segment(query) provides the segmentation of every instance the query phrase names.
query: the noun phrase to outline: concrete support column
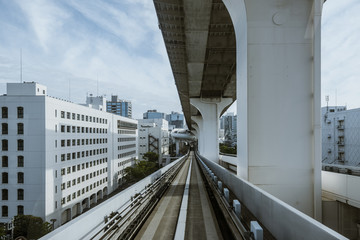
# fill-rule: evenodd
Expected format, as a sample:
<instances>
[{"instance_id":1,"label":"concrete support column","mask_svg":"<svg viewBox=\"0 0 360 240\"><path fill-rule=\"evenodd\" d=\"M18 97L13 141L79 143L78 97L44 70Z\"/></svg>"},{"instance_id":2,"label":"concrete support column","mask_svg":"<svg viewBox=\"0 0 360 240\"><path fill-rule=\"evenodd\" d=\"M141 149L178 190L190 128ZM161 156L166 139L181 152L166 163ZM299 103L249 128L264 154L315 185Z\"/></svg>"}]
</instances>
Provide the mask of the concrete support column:
<instances>
[{"instance_id":1,"label":"concrete support column","mask_svg":"<svg viewBox=\"0 0 360 240\"><path fill-rule=\"evenodd\" d=\"M180 156L179 155L180 141L179 140L175 140L176 150L176 156Z\"/></svg>"},{"instance_id":2,"label":"concrete support column","mask_svg":"<svg viewBox=\"0 0 360 240\"><path fill-rule=\"evenodd\" d=\"M82 203L81 201L78 205L78 213L81 214L83 213L83 208Z\"/></svg>"},{"instance_id":3,"label":"concrete support column","mask_svg":"<svg viewBox=\"0 0 360 240\"><path fill-rule=\"evenodd\" d=\"M199 129L202 136L201 137L203 141L203 151L202 155L209 160L216 162L220 161L219 160L219 145L218 141L219 135L219 119L220 115L225 108L232 103L232 98L217 98L209 99L191 98L190 103L200 111L202 118L202 128Z\"/></svg>"},{"instance_id":4,"label":"concrete support column","mask_svg":"<svg viewBox=\"0 0 360 240\"><path fill-rule=\"evenodd\" d=\"M321 164L320 95L320 21L323 0L298 1L286 0L223 0L230 14L234 27L236 36L237 70L237 102L238 176L249 181L310 216L320 220L321 216Z\"/></svg>"},{"instance_id":5,"label":"concrete support column","mask_svg":"<svg viewBox=\"0 0 360 240\"><path fill-rule=\"evenodd\" d=\"M193 126L196 130L198 135L198 150L201 155L202 155L203 151L203 141L202 136L203 136L201 132L202 130L203 124L203 120L201 116L192 116L191 118L196 124L197 125Z\"/></svg>"}]
</instances>

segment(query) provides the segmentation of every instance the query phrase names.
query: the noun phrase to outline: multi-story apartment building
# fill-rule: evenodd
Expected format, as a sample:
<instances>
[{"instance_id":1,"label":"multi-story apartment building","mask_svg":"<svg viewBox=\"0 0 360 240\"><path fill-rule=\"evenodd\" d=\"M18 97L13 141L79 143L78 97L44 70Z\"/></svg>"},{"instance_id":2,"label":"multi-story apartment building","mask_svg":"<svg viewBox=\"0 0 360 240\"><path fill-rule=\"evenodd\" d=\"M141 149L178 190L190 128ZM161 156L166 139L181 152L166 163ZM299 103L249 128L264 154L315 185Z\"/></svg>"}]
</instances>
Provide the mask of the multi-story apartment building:
<instances>
[{"instance_id":1,"label":"multi-story apartment building","mask_svg":"<svg viewBox=\"0 0 360 240\"><path fill-rule=\"evenodd\" d=\"M329 164L336 164L354 166L360 166L360 108L356 109L346 110L345 106L322 107L322 162Z\"/></svg>"},{"instance_id":2,"label":"multi-story apartment building","mask_svg":"<svg viewBox=\"0 0 360 240\"><path fill-rule=\"evenodd\" d=\"M159 163L161 163L164 156L169 154L169 139L168 122L164 119L139 119L138 122L138 133L139 137L138 144L138 148L139 158L143 160L143 155L147 152L153 152L159 154Z\"/></svg>"},{"instance_id":3,"label":"multi-story apartment building","mask_svg":"<svg viewBox=\"0 0 360 240\"><path fill-rule=\"evenodd\" d=\"M117 95L112 95L111 97L111 101L107 101L106 103L107 107L107 112L114 113L114 114L130 118L132 118L132 105L130 101L127 101L119 99Z\"/></svg>"},{"instance_id":4,"label":"multi-story apartment building","mask_svg":"<svg viewBox=\"0 0 360 240\"><path fill-rule=\"evenodd\" d=\"M20 214L28 214L41 217L46 221L53 222L55 227L68 221L78 215L117 188L122 179L125 167L131 166L137 156L137 121L96 109L47 96L46 87L36 83L7 83L7 94L0 96L1 120L1 196L0 203L1 207L0 222L9 222L13 216Z\"/></svg>"}]
</instances>

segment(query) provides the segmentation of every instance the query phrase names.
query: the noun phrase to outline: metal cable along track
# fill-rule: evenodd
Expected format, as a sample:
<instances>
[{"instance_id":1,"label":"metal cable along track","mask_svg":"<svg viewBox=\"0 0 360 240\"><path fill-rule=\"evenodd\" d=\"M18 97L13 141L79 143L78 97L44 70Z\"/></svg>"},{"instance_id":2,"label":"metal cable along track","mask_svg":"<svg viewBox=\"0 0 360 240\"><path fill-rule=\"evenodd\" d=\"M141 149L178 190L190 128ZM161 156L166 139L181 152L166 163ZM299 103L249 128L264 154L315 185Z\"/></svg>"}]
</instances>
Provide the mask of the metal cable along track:
<instances>
[{"instance_id":1,"label":"metal cable along track","mask_svg":"<svg viewBox=\"0 0 360 240\"><path fill-rule=\"evenodd\" d=\"M188 156L187 156L168 170L158 179L154 183L150 184L143 190L131 199L131 203L120 212L116 212L101 230L94 235L90 240L122 239L133 239L150 214L180 170Z\"/></svg>"}]
</instances>

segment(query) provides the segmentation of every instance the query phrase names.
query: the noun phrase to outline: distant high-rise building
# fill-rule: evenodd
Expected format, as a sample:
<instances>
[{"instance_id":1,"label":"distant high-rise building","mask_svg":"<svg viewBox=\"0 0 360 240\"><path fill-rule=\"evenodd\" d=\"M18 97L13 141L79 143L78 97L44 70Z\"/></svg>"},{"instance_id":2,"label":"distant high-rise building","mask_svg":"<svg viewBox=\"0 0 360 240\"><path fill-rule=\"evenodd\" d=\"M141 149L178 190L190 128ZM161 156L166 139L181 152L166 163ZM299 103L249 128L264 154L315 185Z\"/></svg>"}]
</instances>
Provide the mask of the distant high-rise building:
<instances>
[{"instance_id":1,"label":"distant high-rise building","mask_svg":"<svg viewBox=\"0 0 360 240\"><path fill-rule=\"evenodd\" d=\"M237 122L237 116L232 113L228 113L222 117L223 121L224 133L225 142L232 144L236 143L237 135L237 126L236 128Z\"/></svg>"},{"instance_id":2,"label":"distant high-rise building","mask_svg":"<svg viewBox=\"0 0 360 240\"><path fill-rule=\"evenodd\" d=\"M111 97L111 101L107 101L106 106L107 104L107 112L113 113L124 117L132 118L132 105L130 101L127 101L119 99L117 95L112 95Z\"/></svg>"},{"instance_id":3,"label":"distant high-rise building","mask_svg":"<svg viewBox=\"0 0 360 240\"><path fill-rule=\"evenodd\" d=\"M167 114L166 117L166 119L169 123L169 128L184 128L184 115L177 112L173 112L172 110L171 114Z\"/></svg>"},{"instance_id":4,"label":"distant high-rise building","mask_svg":"<svg viewBox=\"0 0 360 240\"><path fill-rule=\"evenodd\" d=\"M143 114L143 119L165 119L165 113L157 112L157 110L148 110L147 112Z\"/></svg>"}]
</instances>

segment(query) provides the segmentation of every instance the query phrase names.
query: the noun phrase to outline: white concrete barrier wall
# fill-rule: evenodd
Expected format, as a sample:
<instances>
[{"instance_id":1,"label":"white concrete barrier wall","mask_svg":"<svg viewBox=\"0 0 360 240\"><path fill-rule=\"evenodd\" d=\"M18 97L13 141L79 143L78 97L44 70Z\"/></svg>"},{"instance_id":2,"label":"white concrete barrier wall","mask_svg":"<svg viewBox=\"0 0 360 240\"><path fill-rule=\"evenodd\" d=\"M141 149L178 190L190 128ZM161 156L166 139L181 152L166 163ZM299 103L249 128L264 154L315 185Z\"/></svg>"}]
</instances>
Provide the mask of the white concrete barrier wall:
<instances>
[{"instance_id":1,"label":"white concrete barrier wall","mask_svg":"<svg viewBox=\"0 0 360 240\"><path fill-rule=\"evenodd\" d=\"M332 198L339 201L347 203L355 207L360 208L360 193L359 189L360 183L360 177L356 176L326 171L322 171L322 186L323 194L327 197Z\"/></svg>"},{"instance_id":2,"label":"white concrete barrier wall","mask_svg":"<svg viewBox=\"0 0 360 240\"><path fill-rule=\"evenodd\" d=\"M277 239L291 240L304 239L331 240L332 239L348 239L334 231L317 221L294 208L261 189L250 183L237 177L235 174L229 174L228 170L213 162L201 157L204 162L218 177L254 215L273 235Z\"/></svg>"},{"instance_id":3,"label":"white concrete barrier wall","mask_svg":"<svg viewBox=\"0 0 360 240\"><path fill-rule=\"evenodd\" d=\"M49 239L53 240L76 239L90 239L89 233L98 228L104 223L104 217L112 212L118 211L123 206L130 201L131 197L140 192L149 184L153 183L157 179L164 173L173 166L187 156L186 155L171 163L126 189L102 203L95 207L89 210L83 214L67 223L41 238L42 240Z\"/></svg>"},{"instance_id":4,"label":"white concrete barrier wall","mask_svg":"<svg viewBox=\"0 0 360 240\"><path fill-rule=\"evenodd\" d=\"M219 159L230 164L237 166L237 158L236 156L220 155L219 154Z\"/></svg>"}]
</instances>

